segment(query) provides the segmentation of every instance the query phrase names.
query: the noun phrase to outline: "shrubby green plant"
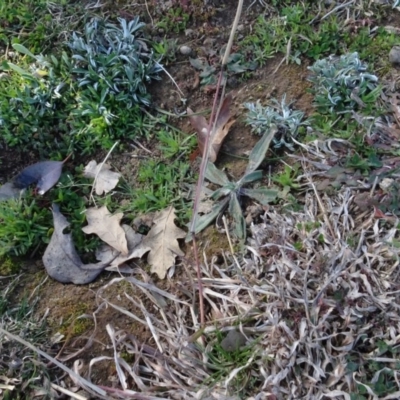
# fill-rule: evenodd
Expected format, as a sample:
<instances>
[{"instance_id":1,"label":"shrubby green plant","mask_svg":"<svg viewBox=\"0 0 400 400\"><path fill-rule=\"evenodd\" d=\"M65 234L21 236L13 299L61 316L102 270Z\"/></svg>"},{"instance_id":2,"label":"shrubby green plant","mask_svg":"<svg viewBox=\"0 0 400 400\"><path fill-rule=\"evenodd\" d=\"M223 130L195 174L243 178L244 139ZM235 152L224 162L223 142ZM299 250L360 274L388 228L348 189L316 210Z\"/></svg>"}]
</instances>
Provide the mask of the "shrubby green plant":
<instances>
[{"instance_id":1,"label":"shrubby green plant","mask_svg":"<svg viewBox=\"0 0 400 400\"><path fill-rule=\"evenodd\" d=\"M378 83L378 77L368 71L368 66L360 60L357 52L346 54L339 57L333 56L316 61L312 66L307 68L312 72L309 78L313 85L312 91L315 95L315 104L319 112L324 113L328 113L342 111L348 109L352 110L366 108L369 104L373 105L380 94L381 89Z\"/></svg>"},{"instance_id":2,"label":"shrubby green plant","mask_svg":"<svg viewBox=\"0 0 400 400\"><path fill-rule=\"evenodd\" d=\"M156 61L143 36L142 28L146 25L139 21L139 17L135 17L132 21L128 22L123 18L118 19L120 26L108 22L102 19L94 19L86 24L82 35L76 32L73 33L68 45L72 52L74 63L73 73L75 74L79 87L91 87L101 94L99 107L101 107L108 94L115 96L117 102L127 103L128 107L138 103L147 105L151 104L145 84L154 79L160 79L159 74L162 70L162 66Z\"/></svg>"},{"instance_id":3,"label":"shrubby green plant","mask_svg":"<svg viewBox=\"0 0 400 400\"><path fill-rule=\"evenodd\" d=\"M278 131L272 140L273 146L275 148L280 148L283 146L293 150L293 143L291 139L297 136L299 127L308 123L306 120L303 120L305 113L299 110L294 110L290 108L290 104L286 104L286 94L284 94L280 102L275 99L271 99L272 106L265 107L258 101L255 103L245 103L244 105L248 110L245 123L251 126L253 133L260 135L262 135L270 129L271 124L277 125Z\"/></svg>"},{"instance_id":4,"label":"shrubby green plant","mask_svg":"<svg viewBox=\"0 0 400 400\"><path fill-rule=\"evenodd\" d=\"M150 98L145 85L153 79L157 79L162 67L154 58L145 41L141 29L144 25L136 18L132 21L119 20L120 27L103 20L92 20L86 24L84 36L74 32L69 45L69 50L61 53L60 57L35 55L22 45L14 44L13 48L26 57L21 57L14 63L9 61L5 63L0 81L0 121L3 142L11 147L16 147L20 150L36 150L42 158L61 154L65 155L75 151L85 154L92 154L99 148L110 148L117 139L124 138L132 138L141 134L154 124L141 112L141 107L150 104Z\"/></svg>"}]
</instances>

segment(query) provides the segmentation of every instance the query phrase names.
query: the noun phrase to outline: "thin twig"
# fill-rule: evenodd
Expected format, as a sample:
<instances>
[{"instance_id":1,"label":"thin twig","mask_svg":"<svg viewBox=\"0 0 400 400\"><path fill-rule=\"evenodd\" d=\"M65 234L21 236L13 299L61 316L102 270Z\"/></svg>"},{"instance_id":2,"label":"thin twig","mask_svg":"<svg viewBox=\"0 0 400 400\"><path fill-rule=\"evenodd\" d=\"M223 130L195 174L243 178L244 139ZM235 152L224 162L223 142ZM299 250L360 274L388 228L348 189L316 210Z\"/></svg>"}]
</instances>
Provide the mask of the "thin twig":
<instances>
[{"instance_id":1,"label":"thin twig","mask_svg":"<svg viewBox=\"0 0 400 400\"><path fill-rule=\"evenodd\" d=\"M202 328L205 324L204 305L200 266L200 262L196 240L195 230L201 193L204 184L206 167L208 162L210 142L210 137L212 130L212 126L216 123L220 109L220 107L217 110L217 105L224 69L227 64L234 38L235 33L240 19L243 5L243 0L239 0L236 15L231 30L229 39L222 62L221 69L219 75L218 81L211 114L208 125L208 133L206 137L204 148L204 152L201 163L198 181L197 184L193 208L193 216L190 225L190 232L192 235L193 248L197 269L197 273L199 289L199 300L201 324ZM221 106L223 98L221 98L220 106Z\"/></svg>"}]
</instances>

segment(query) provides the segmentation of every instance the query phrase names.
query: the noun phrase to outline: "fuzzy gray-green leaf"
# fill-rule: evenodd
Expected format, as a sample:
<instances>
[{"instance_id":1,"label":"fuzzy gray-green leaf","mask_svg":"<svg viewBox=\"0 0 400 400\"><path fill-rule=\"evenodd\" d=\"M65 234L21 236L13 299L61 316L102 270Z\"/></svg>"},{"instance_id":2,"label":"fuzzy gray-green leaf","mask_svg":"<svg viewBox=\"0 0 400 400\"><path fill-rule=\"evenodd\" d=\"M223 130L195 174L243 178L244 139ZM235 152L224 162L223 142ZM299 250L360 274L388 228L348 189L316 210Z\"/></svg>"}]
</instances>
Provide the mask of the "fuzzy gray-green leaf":
<instances>
[{"instance_id":1,"label":"fuzzy gray-green leaf","mask_svg":"<svg viewBox=\"0 0 400 400\"><path fill-rule=\"evenodd\" d=\"M218 203L214 205L210 213L203 215L200 216L196 219L195 234L199 233L212 223L224 209L227 204L227 202L229 198L227 196L227 198ZM189 232L185 240L187 242L191 241L192 239L192 232Z\"/></svg>"},{"instance_id":2,"label":"fuzzy gray-green leaf","mask_svg":"<svg viewBox=\"0 0 400 400\"><path fill-rule=\"evenodd\" d=\"M234 225L233 232L235 236L239 239L244 239L246 236L246 226L245 221L240 204L239 203L237 196L233 194L230 199L229 206L229 212L232 217L233 217L234 221Z\"/></svg>"},{"instance_id":3,"label":"fuzzy gray-green leaf","mask_svg":"<svg viewBox=\"0 0 400 400\"><path fill-rule=\"evenodd\" d=\"M269 148L271 142L277 131L276 125L272 124L269 129L256 144L251 152L249 156L249 161L248 165L246 169L245 176L256 170L264 159L267 152Z\"/></svg>"},{"instance_id":4,"label":"fuzzy gray-green leaf","mask_svg":"<svg viewBox=\"0 0 400 400\"><path fill-rule=\"evenodd\" d=\"M254 171L250 173L243 176L239 182L240 185L242 185L258 180L262 178L262 171L258 170L259 171Z\"/></svg>"},{"instance_id":5,"label":"fuzzy gray-green leaf","mask_svg":"<svg viewBox=\"0 0 400 400\"><path fill-rule=\"evenodd\" d=\"M278 191L273 189L263 188L254 189L242 188L241 191L242 194L252 198L256 200L262 204L263 205L267 205L276 200L278 196Z\"/></svg>"},{"instance_id":6,"label":"fuzzy gray-green leaf","mask_svg":"<svg viewBox=\"0 0 400 400\"><path fill-rule=\"evenodd\" d=\"M224 172L216 168L214 164L210 162L208 162L205 174L206 179L207 179L213 183L218 184L216 185L223 186L229 184L229 180Z\"/></svg>"},{"instance_id":7,"label":"fuzzy gray-green leaf","mask_svg":"<svg viewBox=\"0 0 400 400\"><path fill-rule=\"evenodd\" d=\"M33 58L37 58L36 57L31 51L21 44L17 43L12 44L12 46L16 51L22 54L27 55Z\"/></svg>"}]
</instances>

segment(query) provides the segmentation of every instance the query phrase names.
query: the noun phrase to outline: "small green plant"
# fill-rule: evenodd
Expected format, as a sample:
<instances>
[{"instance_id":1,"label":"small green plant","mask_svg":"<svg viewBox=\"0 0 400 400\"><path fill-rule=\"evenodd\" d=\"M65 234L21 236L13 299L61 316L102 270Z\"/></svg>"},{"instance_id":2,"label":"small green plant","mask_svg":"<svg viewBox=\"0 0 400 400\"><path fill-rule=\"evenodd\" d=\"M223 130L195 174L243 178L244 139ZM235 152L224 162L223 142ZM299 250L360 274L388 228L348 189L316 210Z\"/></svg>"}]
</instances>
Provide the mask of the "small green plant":
<instances>
[{"instance_id":1,"label":"small green plant","mask_svg":"<svg viewBox=\"0 0 400 400\"><path fill-rule=\"evenodd\" d=\"M96 105L100 107L107 96L112 95L117 102L125 103L130 107L134 104L142 104L149 105L150 101L145 84L154 79L160 79L159 74L162 70L162 66L155 60L152 53L149 49L143 36L142 30L144 23L140 22L139 17L135 17L132 21L128 22L122 18L118 18L120 26L113 24L101 19L94 19L85 25L83 36L74 31L68 45L72 52L72 58L74 62L73 72L77 79L79 87L92 87L97 92L101 93L100 103Z\"/></svg>"},{"instance_id":2,"label":"small green plant","mask_svg":"<svg viewBox=\"0 0 400 400\"><path fill-rule=\"evenodd\" d=\"M374 105L381 92L381 87L377 85L378 80L377 76L369 72L366 64L361 61L357 52L338 57L334 56L319 60L308 68L311 72L309 79L313 86L312 92L315 94L315 105L320 113L329 113L350 110L363 109L369 107L369 111Z\"/></svg>"},{"instance_id":3,"label":"small green plant","mask_svg":"<svg viewBox=\"0 0 400 400\"><path fill-rule=\"evenodd\" d=\"M15 256L19 256L27 254L27 252L44 243L49 240L49 223L51 223L51 214L49 210L40 208L36 200L28 196L27 198L21 199L11 200L0 202L0 256L8 255Z\"/></svg>"},{"instance_id":4,"label":"small green plant","mask_svg":"<svg viewBox=\"0 0 400 400\"><path fill-rule=\"evenodd\" d=\"M216 84L217 80L217 69L215 61L210 61L206 59L195 59L191 58L190 62L193 67L198 70L201 71L199 75L200 79L200 83L203 85L212 85ZM223 76L223 79L226 79L228 75L233 75L242 74L246 72L253 71L256 67L256 63L247 61L244 55L240 53L233 53L229 55L229 56L226 68L226 72ZM224 51L223 47L220 52L221 58Z\"/></svg>"},{"instance_id":5,"label":"small green plant","mask_svg":"<svg viewBox=\"0 0 400 400\"><path fill-rule=\"evenodd\" d=\"M177 156L180 157L184 154L188 154L195 149L197 143L196 139L194 135L185 137L179 132L162 128L157 132L156 136L160 144L159 147L165 157L170 158Z\"/></svg>"},{"instance_id":6,"label":"small green plant","mask_svg":"<svg viewBox=\"0 0 400 400\"><path fill-rule=\"evenodd\" d=\"M240 398L247 398L246 392L252 393L254 387L258 387L260 383L258 378L251 373L255 365L248 360L253 359L254 364L259 357L256 342L250 343L246 345L238 346L227 346L224 342L228 339L229 333L226 335L218 330L215 333L214 345L206 353L208 359L207 366L212 373L206 382L209 385L218 385L225 379L232 374L234 370L239 369L240 371L234 375L230 381L229 388L232 393L240 393ZM238 335L242 335L239 331Z\"/></svg>"},{"instance_id":7,"label":"small green plant","mask_svg":"<svg viewBox=\"0 0 400 400\"><path fill-rule=\"evenodd\" d=\"M272 106L263 107L259 101L252 103L245 103L244 105L248 110L246 120L246 124L251 126L253 133L261 135L268 130L272 123L278 127L278 132L272 140L274 148L280 148L283 146L293 151L293 143L292 139L297 136L299 127L308 123L307 121L303 121L304 116L304 112L297 110L292 110L289 104L286 103L286 93L279 102L275 99L272 100Z\"/></svg>"},{"instance_id":8,"label":"small green plant","mask_svg":"<svg viewBox=\"0 0 400 400\"><path fill-rule=\"evenodd\" d=\"M49 3L45 0L22 0L17 3L11 0L3 0L0 4L0 43L8 47L11 43L11 39L21 41L26 45L35 50L40 50L44 44L48 43L50 38L56 34L52 29L52 19L48 11ZM55 3L60 3L60 1L56 0Z\"/></svg>"},{"instance_id":9,"label":"small green plant","mask_svg":"<svg viewBox=\"0 0 400 400\"><path fill-rule=\"evenodd\" d=\"M178 42L177 39L171 39L163 38L162 40L153 43L153 48L156 55L158 57L167 65L170 63L174 62L176 59L177 46Z\"/></svg>"},{"instance_id":10,"label":"small green plant","mask_svg":"<svg viewBox=\"0 0 400 400\"><path fill-rule=\"evenodd\" d=\"M181 32L185 30L190 17L181 7L173 7L168 9L167 13L163 17L157 24L157 27L164 29L166 33L172 31L176 33Z\"/></svg>"},{"instance_id":11,"label":"small green plant","mask_svg":"<svg viewBox=\"0 0 400 400\"><path fill-rule=\"evenodd\" d=\"M276 200L278 196L277 190L265 188L245 188L246 185L262 178L262 171L257 169L264 159L270 144L276 132L276 127L272 125L255 146L249 156L249 163L243 176L238 182L231 182L223 171L217 169L213 163L208 162L206 172L206 179L220 187L209 196L215 203L210 213L200 216L197 220L195 228L195 233L202 231L218 217L227 211L233 220L233 232L236 237L240 239L245 239L246 235L246 227L241 205L242 196L246 196L254 199L264 205L266 205Z\"/></svg>"},{"instance_id":12,"label":"small green plant","mask_svg":"<svg viewBox=\"0 0 400 400\"><path fill-rule=\"evenodd\" d=\"M272 180L276 183L282 186L284 190L297 189L301 186L300 185L296 183L294 182L296 182L295 178L296 178L299 171L299 164L292 165L294 166L285 165L283 172L277 175L272 177Z\"/></svg>"}]
</instances>

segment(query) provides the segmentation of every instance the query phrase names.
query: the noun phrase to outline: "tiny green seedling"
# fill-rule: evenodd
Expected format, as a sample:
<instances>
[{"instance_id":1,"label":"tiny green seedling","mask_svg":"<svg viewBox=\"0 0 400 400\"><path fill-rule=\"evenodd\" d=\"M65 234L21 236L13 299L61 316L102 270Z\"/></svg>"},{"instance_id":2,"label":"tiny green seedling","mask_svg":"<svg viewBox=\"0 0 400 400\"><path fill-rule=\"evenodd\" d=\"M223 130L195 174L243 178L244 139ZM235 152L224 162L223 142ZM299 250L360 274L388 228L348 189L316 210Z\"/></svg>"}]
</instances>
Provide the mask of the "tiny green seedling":
<instances>
[{"instance_id":1,"label":"tiny green seedling","mask_svg":"<svg viewBox=\"0 0 400 400\"><path fill-rule=\"evenodd\" d=\"M209 162L206 171L206 179L220 187L211 194L210 198L216 202L213 207L210 213L200 216L197 221L195 229L195 233L200 232L213 222L217 217L223 214L227 210L232 217L234 222L233 234L240 239L245 239L246 235L246 230L245 221L241 206L241 197L246 196L254 199L264 205L267 205L277 199L278 195L278 191L274 189L262 188L251 189L244 187L248 184L262 178L262 171L256 170L260 165L264 159L273 138L278 129L273 124L270 128L256 144L249 156L249 163L243 176L238 182L231 182L223 171L217 169L213 163Z\"/></svg>"}]
</instances>

